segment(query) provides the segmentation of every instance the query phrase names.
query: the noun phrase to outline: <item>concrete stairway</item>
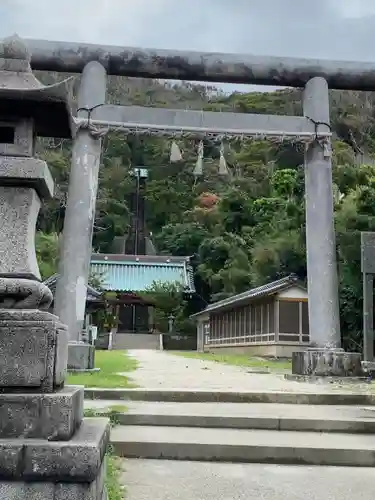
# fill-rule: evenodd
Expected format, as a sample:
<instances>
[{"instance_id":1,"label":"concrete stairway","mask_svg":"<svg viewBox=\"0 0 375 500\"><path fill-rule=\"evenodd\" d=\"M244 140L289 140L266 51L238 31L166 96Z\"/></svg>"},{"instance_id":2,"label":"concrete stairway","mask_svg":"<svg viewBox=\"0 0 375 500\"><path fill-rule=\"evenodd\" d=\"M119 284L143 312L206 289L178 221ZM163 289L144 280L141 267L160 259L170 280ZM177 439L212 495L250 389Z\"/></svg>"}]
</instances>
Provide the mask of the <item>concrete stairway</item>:
<instances>
[{"instance_id":1,"label":"concrete stairway","mask_svg":"<svg viewBox=\"0 0 375 500\"><path fill-rule=\"evenodd\" d=\"M229 462L281 464L296 464L368 467L375 467L375 407L276 404L238 403L178 403L156 402L125 402L130 411L118 417L119 424L112 429L111 440L115 451L120 457L133 458Z\"/></svg>"},{"instance_id":2,"label":"concrete stairway","mask_svg":"<svg viewBox=\"0 0 375 500\"><path fill-rule=\"evenodd\" d=\"M118 423L124 426L183 427L189 428L252 429L282 431L333 432L367 434L375 434L375 408L368 407L309 405L277 404L203 403L126 402L127 412L119 415L117 419Z\"/></svg>"},{"instance_id":3,"label":"concrete stairway","mask_svg":"<svg viewBox=\"0 0 375 500\"><path fill-rule=\"evenodd\" d=\"M153 334L146 334L118 333L114 336L113 343L113 349L120 350L141 350L146 349L155 350L159 350L160 344L159 335Z\"/></svg>"}]
</instances>

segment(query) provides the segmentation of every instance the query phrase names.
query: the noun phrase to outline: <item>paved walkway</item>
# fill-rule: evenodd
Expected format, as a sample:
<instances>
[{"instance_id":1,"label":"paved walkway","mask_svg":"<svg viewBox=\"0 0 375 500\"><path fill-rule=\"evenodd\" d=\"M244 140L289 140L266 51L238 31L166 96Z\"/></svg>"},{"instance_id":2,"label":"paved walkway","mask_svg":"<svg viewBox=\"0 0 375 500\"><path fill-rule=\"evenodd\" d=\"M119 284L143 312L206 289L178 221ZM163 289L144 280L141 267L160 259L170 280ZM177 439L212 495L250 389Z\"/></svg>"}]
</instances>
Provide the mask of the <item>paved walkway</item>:
<instances>
[{"instance_id":1,"label":"paved walkway","mask_svg":"<svg viewBox=\"0 0 375 500\"><path fill-rule=\"evenodd\" d=\"M123 481L126 486L128 500L193 500L301 500L371 500L374 495L375 472L373 468L285 466L249 464L234 464L166 461L158 460L125 460L123 464L124 468Z\"/></svg>"},{"instance_id":2,"label":"paved walkway","mask_svg":"<svg viewBox=\"0 0 375 500\"><path fill-rule=\"evenodd\" d=\"M333 391L369 391L368 384L340 385L321 383L295 382L286 380L282 374L257 374L251 373L249 368L238 367L205 360L186 358L165 352L150 350L129 350L129 355L137 359L140 367L134 372L130 374L132 380L140 387L150 389L201 389L223 391L266 391L307 392L311 393Z\"/></svg>"}]
</instances>

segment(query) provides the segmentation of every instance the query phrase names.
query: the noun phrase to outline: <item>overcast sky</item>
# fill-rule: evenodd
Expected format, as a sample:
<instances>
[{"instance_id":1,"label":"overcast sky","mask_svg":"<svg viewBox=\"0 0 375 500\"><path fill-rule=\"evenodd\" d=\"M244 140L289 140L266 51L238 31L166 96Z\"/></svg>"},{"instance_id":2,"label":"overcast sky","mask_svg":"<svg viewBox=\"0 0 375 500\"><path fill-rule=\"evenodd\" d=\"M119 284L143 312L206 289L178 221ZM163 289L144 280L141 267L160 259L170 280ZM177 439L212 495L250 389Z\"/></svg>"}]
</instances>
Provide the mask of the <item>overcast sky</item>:
<instances>
[{"instance_id":1,"label":"overcast sky","mask_svg":"<svg viewBox=\"0 0 375 500\"><path fill-rule=\"evenodd\" d=\"M375 0L0 0L0 37L16 33L24 37L94 43L217 52L238 52L264 55L306 57L352 60L375 61Z\"/></svg>"}]
</instances>

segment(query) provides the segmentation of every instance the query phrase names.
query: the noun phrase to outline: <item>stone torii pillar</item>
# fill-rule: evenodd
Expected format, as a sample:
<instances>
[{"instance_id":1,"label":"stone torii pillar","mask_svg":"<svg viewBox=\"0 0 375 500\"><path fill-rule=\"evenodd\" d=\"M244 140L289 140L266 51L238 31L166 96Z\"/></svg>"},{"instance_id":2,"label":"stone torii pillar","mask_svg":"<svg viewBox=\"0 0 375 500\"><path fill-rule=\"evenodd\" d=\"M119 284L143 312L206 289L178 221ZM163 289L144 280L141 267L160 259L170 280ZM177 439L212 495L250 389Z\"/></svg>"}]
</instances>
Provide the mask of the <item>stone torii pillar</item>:
<instances>
[{"instance_id":1,"label":"stone torii pillar","mask_svg":"<svg viewBox=\"0 0 375 500\"><path fill-rule=\"evenodd\" d=\"M316 128L316 139L306 147L305 158L306 239L307 253L308 294L310 348L303 352L293 353L293 375L337 376L357 376L363 374L360 353L345 353L341 347L338 286L335 234L331 150L330 140L319 140L319 132L327 132L330 128L329 88L326 80L321 77L315 77L306 83L303 101L304 115L314 123Z\"/></svg>"},{"instance_id":2,"label":"stone torii pillar","mask_svg":"<svg viewBox=\"0 0 375 500\"><path fill-rule=\"evenodd\" d=\"M69 347L68 368L74 370L85 370L94 368L94 347L80 342L85 315L86 299L92 249L92 238L101 154L102 143L100 131L96 131L88 127L78 129L73 148L67 204L64 223L62 249L60 257L59 273L54 304L54 311L68 327L69 339ZM82 76L78 97L78 118L93 118L96 109L105 103L107 78L105 68L98 62L90 62L85 67Z\"/></svg>"},{"instance_id":3,"label":"stone torii pillar","mask_svg":"<svg viewBox=\"0 0 375 500\"><path fill-rule=\"evenodd\" d=\"M341 348L336 250L334 223L334 214L331 148L329 142L321 143L315 141L307 146L305 157L306 230L309 309L310 342L314 347L332 349ZM317 133L329 131L330 125L329 91L327 81L319 76L310 80L305 87L303 102L305 116L312 120L316 127Z\"/></svg>"},{"instance_id":4,"label":"stone torii pillar","mask_svg":"<svg viewBox=\"0 0 375 500\"><path fill-rule=\"evenodd\" d=\"M36 136L71 138L72 130L66 81L52 86L44 86L32 75L28 51L19 38L13 37L0 43L0 498L10 500L83 500L103 500L107 498L103 479L105 474L103 458L109 437L109 422L105 419L83 419L83 388L64 386L67 367L67 352L68 336L67 327L57 317L47 311L52 301L52 293L41 281L34 247L35 227L41 199L53 196L53 181L46 163L34 157Z\"/></svg>"}]
</instances>

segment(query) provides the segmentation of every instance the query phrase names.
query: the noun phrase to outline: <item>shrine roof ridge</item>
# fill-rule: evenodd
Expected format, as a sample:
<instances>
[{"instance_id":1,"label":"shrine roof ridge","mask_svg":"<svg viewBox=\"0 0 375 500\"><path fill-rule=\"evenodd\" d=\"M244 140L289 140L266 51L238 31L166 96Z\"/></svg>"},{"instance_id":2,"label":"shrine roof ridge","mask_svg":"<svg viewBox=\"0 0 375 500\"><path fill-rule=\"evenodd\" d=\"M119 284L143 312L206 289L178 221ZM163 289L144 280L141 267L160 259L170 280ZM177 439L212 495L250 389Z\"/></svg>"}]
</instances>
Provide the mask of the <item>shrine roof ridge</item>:
<instances>
[{"instance_id":1,"label":"shrine roof ridge","mask_svg":"<svg viewBox=\"0 0 375 500\"><path fill-rule=\"evenodd\" d=\"M304 287L296 274L290 274L290 275L275 281L254 288L247 291L213 303L208 305L205 309L191 316L193 318L197 317L203 314L214 312L234 306L240 305L240 304L251 300L273 295L286 289L296 286L305 290L307 289Z\"/></svg>"}]
</instances>

